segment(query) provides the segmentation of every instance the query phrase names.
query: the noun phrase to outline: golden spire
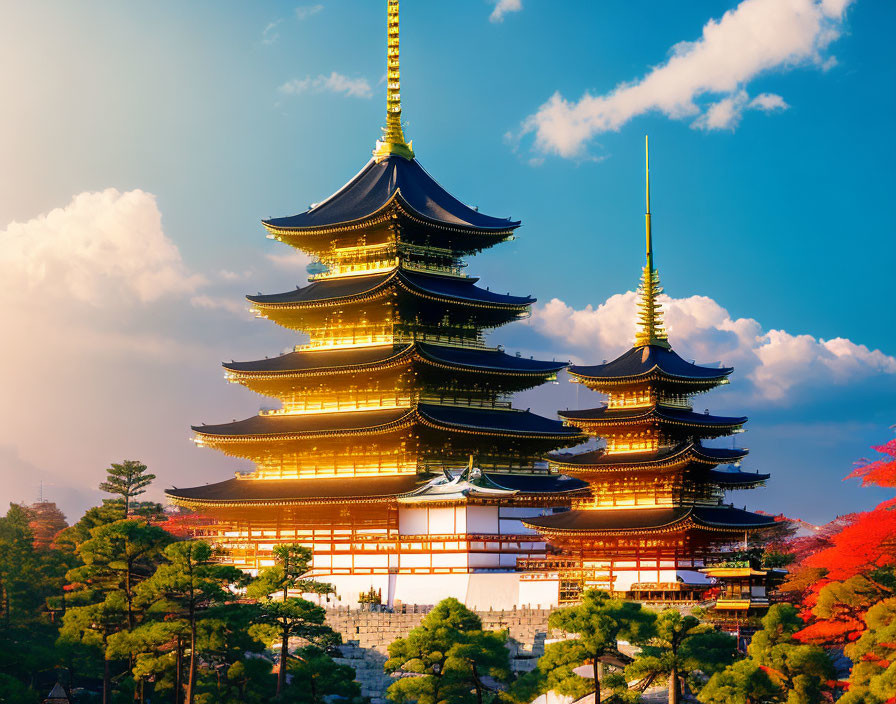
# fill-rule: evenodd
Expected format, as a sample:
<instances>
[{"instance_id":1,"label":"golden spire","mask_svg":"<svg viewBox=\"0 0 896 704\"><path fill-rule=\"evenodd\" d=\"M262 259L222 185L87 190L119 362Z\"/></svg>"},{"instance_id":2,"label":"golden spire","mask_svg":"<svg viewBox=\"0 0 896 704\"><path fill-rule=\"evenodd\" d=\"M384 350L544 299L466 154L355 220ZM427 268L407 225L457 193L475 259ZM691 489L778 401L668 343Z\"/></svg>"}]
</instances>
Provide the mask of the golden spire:
<instances>
[{"instance_id":1,"label":"golden spire","mask_svg":"<svg viewBox=\"0 0 896 704\"><path fill-rule=\"evenodd\" d=\"M671 348L663 324L661 306L657 299L662 290L660 284L658 272L654 269L653 258L650 203L649 162L648 139L645 135L646 206L645 221L646 251L646 264L643 270L641 283L638 291L640 298L638 305L639 311L638 318L640 326L636 333L634 347L640 347L650 345Z\"/></svg>"},{"instance_id":2,"label":"golden spire","mask_svg":"<svg viewBox=\"0 0 896 704\"><path fill-rule=\"evenodd\" d=\"M382 128L383 136L377 143L373 155L379 161L391 155L397 155L409 159L414 159L412 144L405 141L401 125L400 75L399 56L399 0L387 0L387 110L386 125Z\"/></svg>"}]
</instances>

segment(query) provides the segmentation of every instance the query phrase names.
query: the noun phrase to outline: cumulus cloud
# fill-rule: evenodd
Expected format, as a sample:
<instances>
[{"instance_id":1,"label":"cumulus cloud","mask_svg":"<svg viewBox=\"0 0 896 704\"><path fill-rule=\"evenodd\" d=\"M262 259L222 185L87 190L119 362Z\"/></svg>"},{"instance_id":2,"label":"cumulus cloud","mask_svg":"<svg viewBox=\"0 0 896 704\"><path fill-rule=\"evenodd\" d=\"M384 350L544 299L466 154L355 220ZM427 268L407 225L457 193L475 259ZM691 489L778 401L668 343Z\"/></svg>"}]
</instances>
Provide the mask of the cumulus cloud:
<instances>
[{"instance_id":1,"label":"cumulus cloud","mask_svg":"<svg viewBox=\"0 0 896 704\"><path fill-rule=\"evenodd\" d=\"M523 123L522 134L534 133L534 145L537 151L568 157L581 157L589 140L600 133L617 130L633 118L651 111L657 111L673 119L689 119L693 128L709 130L735 128L745 110L755 109L765 112L787 109L787 104L781 96L764 93L750 100L746 85L765 72L807 65L826 69L833 65L832 58L824 56L826 48L841 35L844 12L852 0L745 0L717 20L711 19L704 25L701 37L695 41L684 41L673 46L668 60L651 70L641 79L617 85L611 92L596 96L586 92L578 101L568 101L558 91Z\"/></svg>"},{"instance_id":2,"label":"cumulus cloud","mask_svg":"<svg viewBox=\"0 0 896 704\"><path fill-rule=\"evenodd\" d=\"M677 350L685 357L685 351L699 363L732 365L738 368L740 379L748 379L752 388L750 393L757 400L780 402L795 400L793 393L812 385L846 384L881 375L896 379L896 358L843 338L825 340L806 334L793 334L783 330L765 329L753 318L733 318L727 310L709 297L695 296L679 299L661 296L670 337ZM563 341L576 350L579 361L590 363L613 358L627 349L634 337L637 295L633 292L612 296L599 306L576 309L556 298L536 308L529 322L539 333Z\"/></svg>"},{"instance_id":3,"label":"cumulus cloud","mask_svg":"<svg viewBox=\"0 0 896 704\"><path fill-rule=\"evenodd\" d=\"M17 294L26 293L31 297L67 297L96 306L116 304L123 299L151 302L166 296L190 293L203 284L206 279L186 269L177 246L164 234L155 196L140 190L121 192L111 188L104 191L78 194L68 205L22 223L12 222L0 234L0 288Z\"/></svg>"},{"instance_id":4,"label":"cumulus cloud","mask_svg":"<svg viewBox=\"0 0 896 704\"><path fill-rule=\"evenodd\" d=\"M522 11L522 0L496 0L494 8L489 18L491 22L503 22L504 15L508 13Z\"/></svg>"},{"instance_id":5,"label":"cumulus cloud","mask_svg":"<svg viewBox=\"0 0 896 704\"><path fill-rule=\"evenodd\" d=\"M296 18L301 21L321 12L325 7L321 4L307 4L298 6L295 10Z\"/></svg>"},{"instance_id":6,"label":"cumulus cloud","mask_svg":"<svg viewBox=\"0 0 896 704\"><path fill-rule=\"evenodd\" d=\"M284 83L279 87L279 91L286 95L296 95L309 92L329 92L357 98L371 98L373 93L371 86L366 78L350 78L335 71L328 75L320 75L316 77L309 76L302 79L293 79Z\"/></svg>"}]
</instances>

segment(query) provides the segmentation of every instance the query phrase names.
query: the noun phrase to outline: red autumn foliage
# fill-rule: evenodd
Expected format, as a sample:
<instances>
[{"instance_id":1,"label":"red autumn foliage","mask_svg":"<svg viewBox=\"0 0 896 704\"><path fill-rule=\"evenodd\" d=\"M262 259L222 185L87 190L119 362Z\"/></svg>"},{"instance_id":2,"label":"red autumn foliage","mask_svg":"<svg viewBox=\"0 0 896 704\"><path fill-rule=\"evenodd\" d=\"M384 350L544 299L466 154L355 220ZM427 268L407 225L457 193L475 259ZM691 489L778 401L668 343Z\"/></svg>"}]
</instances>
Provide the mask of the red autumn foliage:
<instances>
[{"instance_id":1,"label":"red autumn foliage","mask_svg":"<svg viewBox=\"0 0 896 704\"><path fill-rule=\"evenodd\" d=\"M807 557L803 564L808 567L818 567L827 569L827 580L832 581L842 581L858 574L862 574L874 569L896 564L896 505L896 501L892 500L883 503L871 511L859 515L857 519L831 538L831 546Z\"/></svg>"},{"instance_id":2,"label":"red autumn foliage","mask_svg":"<svg viewBox=\"0 0 896 704\"><path fill-rule=\"evenodd\" d=\"M65 516L53 501L41 501L24 508L29 517L29 526L33 535L33 546L37 549L49 549L58 533L68 526Z\"/></svg>"},{"instance_id":3,"label":"red autumn foliage","mask_svg":"<svg viewBox=\"0 0 896 704\"><path fill-rule=\"evenodd\" d=\"M857 463L855 468L845 479L858 478L862 480L862 486L875 485L883 487L896 487L896 438L885 444L872 447L875 451L886 456L873 461L865 459Z\"/></svg>"},{"instance_id":4,"label":"red autumn foliage","mask_svg":"<svg viewBox=\"0 0 896 704\"><path fill-rule=\"evenodd\" d=\"M198 514L190 513L176 513L174 514L166 514L164 520L159 520L152 522L157 526L163 529L175 537L184 539L193 538L198 530L213 523L213 519Z\"/></svg>"}]
</instances>

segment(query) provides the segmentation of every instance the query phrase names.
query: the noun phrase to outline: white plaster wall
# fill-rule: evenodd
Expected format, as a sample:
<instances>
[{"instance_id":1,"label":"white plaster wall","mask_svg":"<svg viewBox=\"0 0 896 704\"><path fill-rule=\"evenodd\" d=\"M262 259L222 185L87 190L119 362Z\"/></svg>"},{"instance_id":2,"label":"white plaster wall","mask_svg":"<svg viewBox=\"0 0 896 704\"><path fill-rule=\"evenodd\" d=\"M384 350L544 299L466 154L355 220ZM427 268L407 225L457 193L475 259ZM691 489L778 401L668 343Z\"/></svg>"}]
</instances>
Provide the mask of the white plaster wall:
<instances>
[{"instance_id":1,"label":"white plaster wall","mask_svg":"<svg viewBox=\"0 0 896 704\"><path fill-rule=\"evenodd\" d=\"M490 506L467 506L467 532L473 534L499 534L498 508Z\"/></svg>"},{"instance_id":2,"label":"white plaster wall","mask_svg":"<svg viewBox=\"0 0 896 704\"><path fill-rule=\"evenodd\" d=\"M470 575L467 590L465 596L462 600L469 608L476 610L508 610L519 604L519 575L515 573L482 573Z\"/></svg>"},{"instance_id":3,"label":"white plaster wall","mask_svg":"<svg viewBox=\"0 0 896 704\"><path fill-rule=\"evenodd\" d=\"M427 508L405 508L401 507L399 510L399 535L419 535L427 533Z\"/></svg>"},{"instance_id":4,"label":"white plaster wall","mask_svg":"<svg viewBox=\"0 0 896 704\"><path fill-rule=\"evenodd\" d=\"M547 608L552 608L559 605L559 579L552 580L521 580L519 584L519 601L521 606L525 606Z\"/></svg>"},{"instance_id":5,"label":"white plaster wall","mask_svg":"<svg viewBox=\"0 0 896 704\"><path fill-rule=\"evenodd\" d=\"M428 509L429 514L428 521L428 533L440 535L443 534L455 534L455 510L452 506L447 508L434 508Z\"/></svg>"}]
</instances>

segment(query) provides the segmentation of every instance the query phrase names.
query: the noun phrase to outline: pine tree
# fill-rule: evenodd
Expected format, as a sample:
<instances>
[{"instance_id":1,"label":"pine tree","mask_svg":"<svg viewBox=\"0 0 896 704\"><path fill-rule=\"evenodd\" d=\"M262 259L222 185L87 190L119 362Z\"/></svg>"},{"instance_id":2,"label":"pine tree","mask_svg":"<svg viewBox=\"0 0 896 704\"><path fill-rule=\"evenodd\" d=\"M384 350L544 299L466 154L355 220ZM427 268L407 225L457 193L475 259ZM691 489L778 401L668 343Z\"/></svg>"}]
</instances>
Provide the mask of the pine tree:
<instances>
[{"instance_id":1,"label":"pine tree","mask_svg":"<svg viewBox=\"0 0 896 704\"><path fill-rule=\"evenodd\" d=\"M215 607L234 599L229 587L246 583L248 579L246 574L235 568L214 563L211 545L201 541L172 542L164 551L166 562L158 567L153 575L138 586L141 603L152 604L153 609L183 623L189 652L186 682L186 704L194 704L197 688L197 669L199 661L200 633L200 622ZM181 682L179 677L177 684L178 697Z\"/></svg>"},{"instance_id":2,"label":"pine tree","mask_svg":"<svg viewBox=\"0 0 896 704\"><path fill-rule=\"evenodd\" d=\"M688 673L696 671L709 675L722 670L734 661L737 643L733 637L715 630L713 626L703 623L693 615L682 615L679 611L670 608L661 612L654 623L654 634L643 647L634 662L625 669L626 676L629 680L660 676L668 679L668 704L677 704L680 700L681 682Z\"/></svg>"},{"instance_id":3,"label":"pine tree","mask_svg":"<svg viewBox=\"0 0 896 704\"><path fill-rule=\"evenodd\" d=\"M125 460L121 463L113 463L107 470L107 479L99 485L100 489L105 492L122 497L124 508L124 517L127 518L129 512L131 499L144 493L148 485L157 477L153 474L147 473L147 465L135 460Z\"/></svg>"},{"instance_id":4,"label":"pine tree","mask_svg":"<svg viewBox=\"0 0 896 704\"><path fill-rule=\"evenodd\" d=\"M340 642L338 635L324 625L325 610L302 598L289 597L289 590L296 590L303 593L329 594L334 592L332 585L305 578L312 560L312 553L308 548L294 544L276 545L273 550L275 565L262 571L257 580L248 588L248 595L260 599L261 613L259 618L261 623L269 624L277 629L277 636L280 640L280 665L277 682L277 695L285 688L290 637L300 637L318 645L328 645ZM271 596L281 598L276 602Z\"/></svg>"},{"instance_id":5,"label":"pine tree","mask_svg":"<svg viewBox=\"0 0 896 704\"><path fill-rule=\"evenodd\" d=\"M544 675L543 691L553 690L564 695L579 698L593 692L597 701L601 701L602 658L609 656L619 660L623 659L618 650L618 640L625 640L636 645L645 641L653 634L654 613L642 608L640 604L612 598L608 593L597 590L587 590L580 605L555 610L549 617L549 627L576 636L547 646L537 668ZM591 664L593 679L589 680L579 676L573 670L585 664ZM614 680L614 688L618 689L618 682Z\"/></svg>"},{"instance_id":6,"label":"pine tree","mask_svg":"<svg viewBox=\"0 0 896 704\"><path fill-rule=\"evenodd\" d=\"M398 639L389 646L389 658L384 666L386 671L411 673L416 676L399 678L387 689L387 698L396 703L438 704L443 701L458 704L492 702L496 693L485 685L482 678L486 675L499 681L510 680L509 656L506 647L507 632L483 631L479 617L453 597L440 602L422 621L420 626L411 630L405 638Z\"/></svg>"}]
</instances>

